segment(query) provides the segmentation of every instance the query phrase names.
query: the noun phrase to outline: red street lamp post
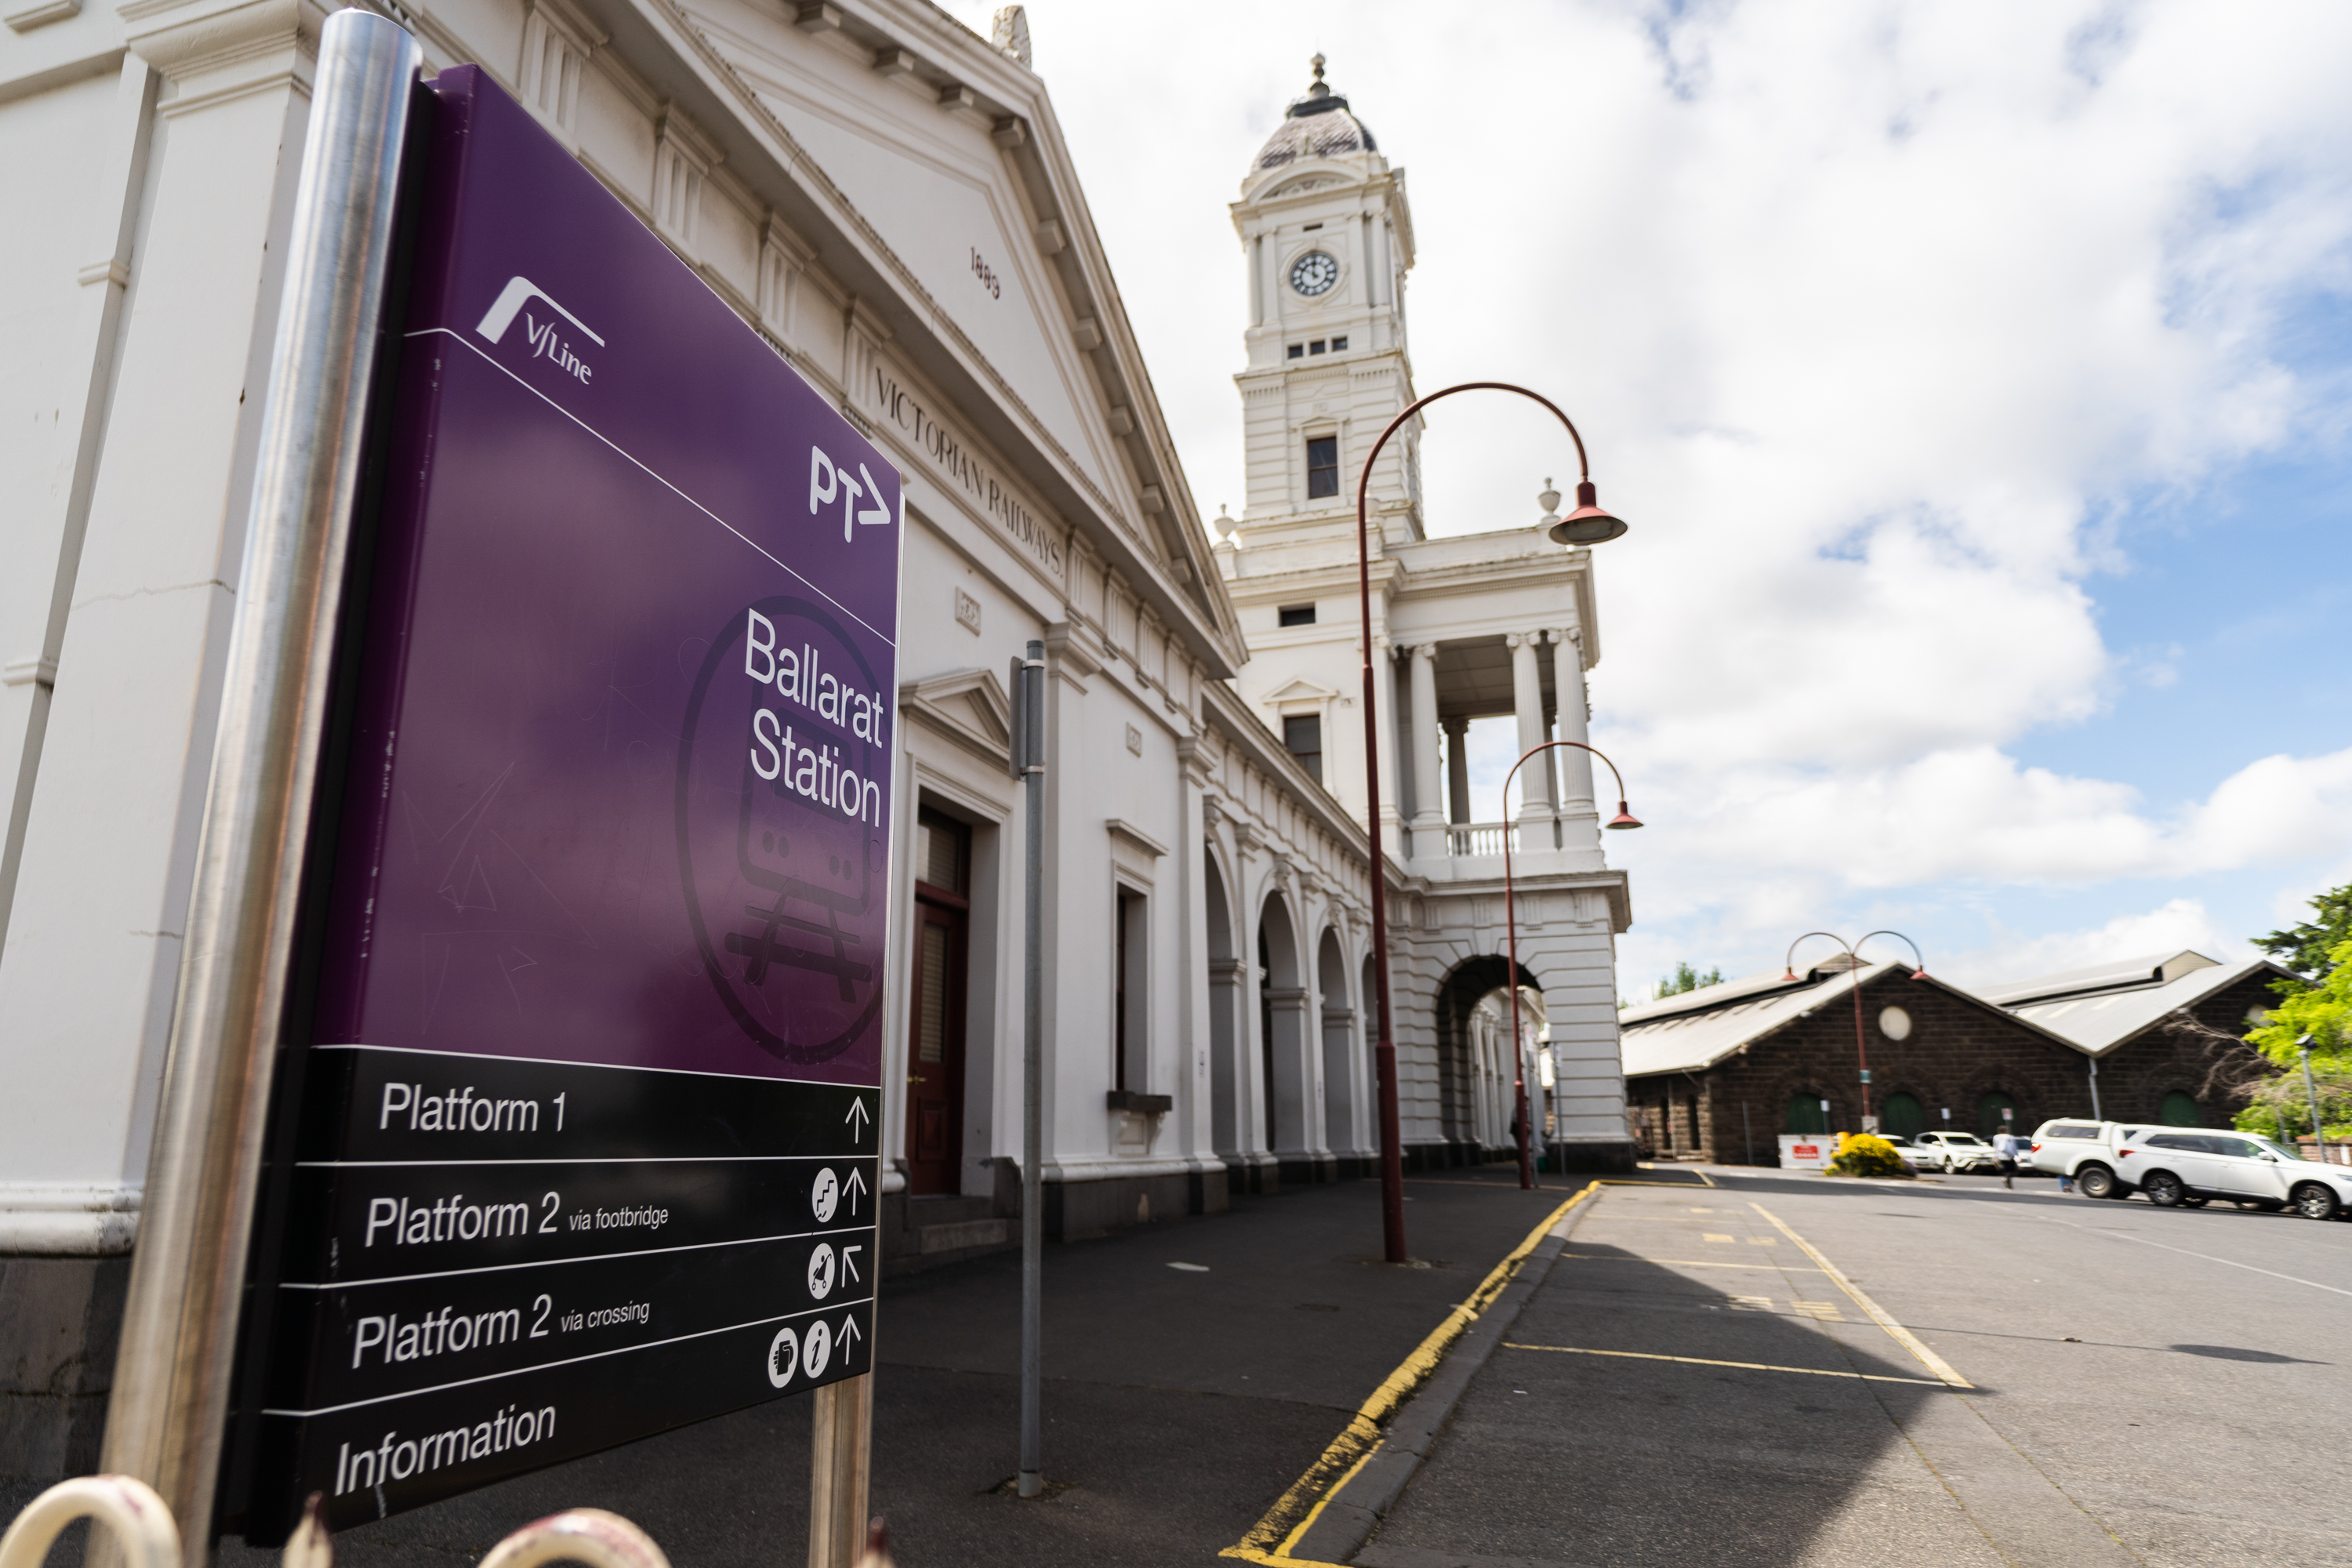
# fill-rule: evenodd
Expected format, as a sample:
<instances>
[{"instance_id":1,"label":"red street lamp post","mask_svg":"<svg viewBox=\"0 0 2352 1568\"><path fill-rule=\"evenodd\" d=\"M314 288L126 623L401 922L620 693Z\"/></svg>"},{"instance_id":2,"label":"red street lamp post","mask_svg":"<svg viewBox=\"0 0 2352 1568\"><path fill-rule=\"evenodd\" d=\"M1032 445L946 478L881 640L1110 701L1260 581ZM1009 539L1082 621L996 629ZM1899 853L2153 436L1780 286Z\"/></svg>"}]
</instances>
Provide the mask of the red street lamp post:
<instances>
[{"instance_id":1,"label":"red street lamp post","mask_svg":"<svg viewBox=\"0 0 2352 1568\"><path fill-rule=\"evenodd\" d=\"M1924 960L1916 942L1897 931L1881 930L1870 932L1850 945L1843 939L1827 931L1806 932L1791 943L1784 962L1784 981L1795 981L1792 962L1795 948L1813 936L1822 936L1837 942L1848 953L1852 973L1861 1100L1861 1117L1865 1125L1870 1120L1871 1088L1867 1065L1866 1042L1862 1008L1859 949L1874 936L1895 936L1911 947L1915 961L1914 981L1926 978Z\"/></svg>"},{"instance_id":2,"label":"red street lamp post","mask_svg":"<svg viewBox=\"0 0 2352 1568\"><path fill-rule=\"evenodd\" d=\"M1603 826L1614 830L1635 829L1644 826L1629 813L1622 775L1613 762L1599 750L1582 742L1564 740L1540 742L1521 755L1506 776L1502 790L1506 823L1503 830L1507 942L1512 1036L1515 1053L1515 1079L1517 1156L1521 1186L1524 1191L1534 1186L1531 1152L1531 1119L1525 1069L1526 1058L1520 1037L1519 970L1517 959L1512 844L1515 828L1508 821L1508 793L1512 780L1529 759L1554 748L1583 749L1608 766L1619 787L1618 815Z\"/></svg>"},{"instance_id":3,"label":"red street lamp post","mask_svg":"<svg viewBox=\"0 0 2352 1568\"><path fill-rule=\"evenodd\" d=\"M1549 531L1549 537L1564 545L1601 543L1622 535L1628 525L1599 505L1581 436L1565 414L1542 395L1512 384L1479 382L1452 385L1414 401L1391 420L1373 444L1362 465L1356 500L1359 552L1362 691L1376 1005L1375 1066L1381 1147L1381 1188L1385 1259L1397 1265L1409 1261L1402 1210L1401 1129L1395 1047L1392 1030L1387 931L1384 847L1381 837L1377 707L1369 574L1368 494L1370 477L1380 453L1397 430L1431 403L1473 389L1512 393L1543 405L1568 429L1579 454L1578 507Z\"/></svg>"}]
</instances>

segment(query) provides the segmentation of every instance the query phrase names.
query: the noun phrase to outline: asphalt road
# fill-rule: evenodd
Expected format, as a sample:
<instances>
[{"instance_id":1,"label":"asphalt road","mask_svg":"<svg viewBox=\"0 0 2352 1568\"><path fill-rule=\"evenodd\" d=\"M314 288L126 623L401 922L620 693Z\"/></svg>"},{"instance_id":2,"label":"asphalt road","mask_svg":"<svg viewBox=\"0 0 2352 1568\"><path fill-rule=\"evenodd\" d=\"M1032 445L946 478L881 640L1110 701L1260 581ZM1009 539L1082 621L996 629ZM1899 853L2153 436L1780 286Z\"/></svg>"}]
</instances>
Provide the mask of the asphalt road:
<instances>
[{"instance_id":1,"label":"asphalt road","mask_svg":"<svg viewBox=\"0 0 2352 1568\"><path fill-rule=\"evenodd\" d=\"M2048 1181L2003 1191L1995 1177L1876 1184L1717 1170L1711 1194L1612 1187L1583 1215L1560 1259L1468 1391L1428 1463L1356 1562L1371 1568L1549 1568L1556 1564L2070 1564L2342 1563L2352 1528L2340 1458L2352 1430L2343 1365L2352 1310L2352 1226L2213 1208L2189 1212L2059 1195ZM1777 1216L1973 1387L1953 1389L1863 1310L1767 1216Z\"/></svg>"},{"instance_id":2,"label":"asphalt road","mask_svg":"<svg viewBox=\"0 0 2352 1568\"><path fill-rule=\"evenodd\" d=\"M2339 1458L2352 1432L2340 1348L2352 1318L2352 1225L2060 1196L2047 1181L2002 1191L1996 1177L1869 1184L1710 1168L1716 1186L1612 1186L1578 1210L1567 1245L1465 1393L1424 1467L1354 1562L1367 1568L1524 1568L1820 1564L2336 1563L2352 1534ZM1378 1262L1378 1187L1367 1182L1239 1202L1234 1214L1048 1251L1047 1468L1054 1494L1025 1503L999 1491L1015 1460L1018 1268L1008 1256L890 1283L881 1299L873 1508L891 1518L905 1568L1214 1563L1321 1454L1361 1402L1567 1192L1522 1193L1500 1167L1410 1182L1416 1269ZM335 1543L345 1568L464 1568L518 1524L571 1505L604 1506L641 1522L680 1568L748 1568L803 1560L809 1460L808 1402L791 1399L661 1436L342 1534ZM1801 1237L1970 1387L1954 1389L1818 1267ZM224 1542L222 1568L266 1568L276 1557Z\"/></svg>"}]
</instances>

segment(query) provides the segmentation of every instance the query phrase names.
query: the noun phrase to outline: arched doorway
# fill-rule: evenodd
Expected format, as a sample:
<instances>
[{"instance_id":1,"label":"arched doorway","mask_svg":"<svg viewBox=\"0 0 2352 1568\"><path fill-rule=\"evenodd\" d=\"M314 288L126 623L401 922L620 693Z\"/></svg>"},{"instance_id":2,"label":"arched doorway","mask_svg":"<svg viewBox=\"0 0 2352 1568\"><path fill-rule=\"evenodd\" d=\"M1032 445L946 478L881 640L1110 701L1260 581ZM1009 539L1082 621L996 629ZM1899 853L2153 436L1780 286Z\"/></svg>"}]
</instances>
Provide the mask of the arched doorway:
<instances>
[{"instance_id":1,"label":"arched doorway","mask_svg":"<svg viewBox=\"0 0 2352 1568\"><path fill-rule=\"evenodd\" d=\"M1358 1009L1349 992L1347 968L1337 931L1327 925L1318 942L1318 979L1320 994L1323 1089L1323 1147L1333 1152L1353 1152L1361 1143L1355 1113L1359 1099L1354 1043Z\"/></svg>"},{"instance_id":2,"label":"arched doorway","mask_svg":"<svg viewBox=\"0 0 2352 1568\"><path fill-rule=\"evenodd\" d=\"M1488 954L1465 960L1449 973L1438 989L1435 1010L1438 1034L1438 1124L1448 1149L1448 1163L1474 1163L1500 1152L1510 1141L1507 1131L1511 1110L1502 1108L1487 1138L1482 1138L1479 1102L1482 1086L1499 1079L1503 1094L1509 1091L1516 1043L1509 1041L1509 964L1502 955ZM1492 1079L1483 1073L1476 1020L1481 1003L1492 995L1499 1009L1496 1035L1490 1058ZM1540 994L1540 985L1523 965L1518 972L1519 984Z\"/></svg>"},{"instance_id":3,"label":"arched doorway","mask_svg":"<svg viewBox=\"0 0 2352 1568\"><path fill-rule=\"evenodd\" d=\"M2195 1098L2183 1090L2174 1090L2167 1094L2162 1100L2160 1110L2162 1123L2168 1126L2198 1127L2202 1125L2202 1112Z\"/></svg>"},{"instance_id":4,"label":"arched doorway","mask_svg":"<svg viewBox=\"0 0 2352 1568\"><path fill-rule=\"evenodd\" d=\"M1284 1157L1286 1166L1307 1154L1307 1075L1308 994L1304 985L1297 930L1283 894L1269 894L1260 910L1257 941L1259 978L1261 1131L1265 1147ZM1284 1172L1288 1179L1304 1179L1310 1173L1304 1170Z\"/></svg>"},{"instance_id":5,"label":"arched doorway","mask_svg":"<svg viewBox=\"0 0 2352 1568\"><path fill-rule=\"evenodd\" d=\"M1893 1136L1915 1137L1927 1130L1927 1121L1923 1105L1916 1097L1907 1092L1898 1091L1888 1096L1882 1109L1881 1124L1885 1131Z\"/></svg>"},{"instance_id":6,"label":"arched doorway","mask_svg":"<svg viewBox=\"0 0 2352 1568\"><path fill-rule=\"evenodd\" d=\"M1815 1090L1801 1089L1792 1094L1785 1109L1783 1131L1801 1136L1824 1136L1831 1131L1825 1099Z\"/></svg>"},{"instance_id":7,"label":"arched doorway","mask_svg":"<svg viewBox=\"0 0 2352 1568\"><path fill-rule=\"evenodd\" d=\"M1976 1130L1979 1137L1989 1142L2001 1132L2021 1133L2031 1131L2021 1124L2014 1098L2005 1090L1988 1090L1979 1098Z\"/></svg>"},{"instance_id":8,"label":"arched doorway","mask_svg":"<svg viewBox=\"0 0 2352 1568\"><path fill-rule=\"evenodd\" d=\"M1214 1150L1230 1163L1247 1152L1243 1109L1247 1085L1237 1054L1244 967L1234 942L1232 901L1213 847L1204 845L1204 889L1206 906L1206 959L1208 967L1212 1137Z\"/></svg>"}]
</instances>

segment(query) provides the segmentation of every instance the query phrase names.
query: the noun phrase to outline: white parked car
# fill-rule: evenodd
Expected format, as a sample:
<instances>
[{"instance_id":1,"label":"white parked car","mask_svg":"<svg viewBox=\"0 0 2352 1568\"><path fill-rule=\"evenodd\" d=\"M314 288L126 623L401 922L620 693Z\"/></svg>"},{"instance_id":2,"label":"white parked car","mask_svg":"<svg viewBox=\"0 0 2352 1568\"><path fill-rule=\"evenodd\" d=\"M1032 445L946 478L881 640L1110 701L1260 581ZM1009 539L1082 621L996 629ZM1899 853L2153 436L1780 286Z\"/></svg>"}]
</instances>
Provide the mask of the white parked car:
<instances>
[{"instance_id":1,"label":"white parked car","mask_svg":"<svg viewBox=\"0 0 2352 1568\"><path fill-rule=\"evenodd\" d=\"M2119 1198L2128 1195L2128 1184L2119 1176L2116 1152L2129 1138L2147 1130L2138 1126L2084 1119L2061 1119L2043 1122L2030 1138L2020 1163L2044 1173L2072 1178L2085 1196L2096 1199Z\"/></svg>"},{"instance_id":2,"label":"white parked car","mask_svg":"<svg viewBox=\"0 0 2352 1568\"><path fill-rule=\"evenodd\" d=\"M1947 1173L1983 1170L1998 1173L2001 1169L1999 1152L1990 1144L1968 1132L1933 1131L1916 1135L1902 1151L1906 1161L1916 1168L1932 1165Z\"/></svg>"},{"instance_id":3,"label":"white parked car","mask_svg":"<svg viewBox=\"0 0 2352 1568\"><path fill-rule=\"evenodd\" d=\"M2158 1206L2199 1206L2216 1198L2270 1211L2290 1207L2309 1219L2330 1219L2352 1214L2352 1168L2306 1161L2290 1148L2258 1136L2233 1131L2167 1128L2139 1130L2141 1135L2116 1146L2118 1173Z\"/></svg>"}]
</instances>

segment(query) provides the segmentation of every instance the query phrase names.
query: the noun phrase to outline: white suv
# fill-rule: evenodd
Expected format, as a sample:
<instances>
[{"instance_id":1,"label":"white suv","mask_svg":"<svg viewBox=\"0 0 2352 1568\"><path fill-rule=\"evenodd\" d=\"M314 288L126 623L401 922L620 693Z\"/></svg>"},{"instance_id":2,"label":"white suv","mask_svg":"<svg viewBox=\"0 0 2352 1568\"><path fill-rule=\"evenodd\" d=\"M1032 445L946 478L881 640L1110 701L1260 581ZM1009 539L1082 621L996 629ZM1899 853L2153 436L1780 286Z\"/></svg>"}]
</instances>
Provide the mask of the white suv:
<instances>
[{"instance_id":1,"label":"white suv","mask_svg":"<svg viewBox=\"0 0 2352 1568\"><path fill-rule=\"evenodd\" d=\"M2328 1219L2352 1214L2352 1168L2305 1161L2286 1147L2258 1136L2214 1130L2163 1128L2139 1130L2142 1135L2115 1147L2118 1171L2158 1206L2199 1206L2217 1197L2242 1206L2273 1211L2290 1206L2307 1218Z\"/></svg>"},{"instance_id":2,"label":"white suv","mask_svg":"<svg viewBox=\"0 0 2352 1568\"><path fill-rule=\"evenodd\" d=\"M2121 1163L2115 1152L2130 1138L2148 1130L2138 1126L2081 1119L2046 1121L2032 1136L2020 1164L2043 1173L2072 1178L2086 1196L2096 1199L2126 1197L2129 1186L2118 1174Z\"/></svg>"},{"instance_id":3,"label":"white suv","mask_svg":"<svg viewBox=\"0 0 2352 1568\"><path fill-rule=\"evenodd\" d=\"M1907 1163L1915 1166L1937 1165L1945 1173L1981 1169L1998 1172L2000 1168L2000 1156L1991 1145L1967 1132L1937 1131L1918 1134L1903 1152Z\"/></svg>"}]
</instances>

